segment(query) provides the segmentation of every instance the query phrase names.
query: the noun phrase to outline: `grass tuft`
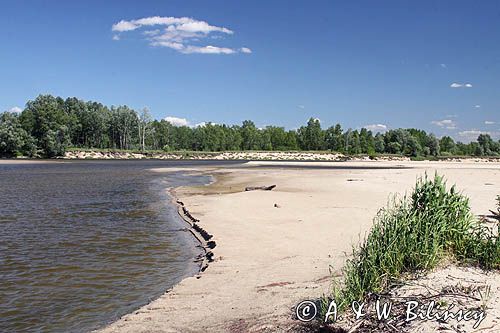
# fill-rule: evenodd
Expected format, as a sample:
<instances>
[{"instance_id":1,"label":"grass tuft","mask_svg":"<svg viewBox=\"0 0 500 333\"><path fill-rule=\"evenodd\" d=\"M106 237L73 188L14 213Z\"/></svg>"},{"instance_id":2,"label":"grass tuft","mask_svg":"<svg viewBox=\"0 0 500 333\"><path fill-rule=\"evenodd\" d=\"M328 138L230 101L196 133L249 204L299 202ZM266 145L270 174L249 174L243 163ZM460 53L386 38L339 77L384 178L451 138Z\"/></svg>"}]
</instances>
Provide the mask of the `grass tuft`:
<instances>
[{"instance_id":1,"label":"grass tuft","mask_svg":"<svg viewBox=\"0 0 500 333\"><path fill-rule=\"evenodd\" d=\"M346 262L343 271L344 280L342 284L334 280L333 296L341 311L355 301L362 301L371 293L382 293L405 274L428 270L436 266L443 258L451 256L464 263L471 263L487 268L500 268L500 242L498 238L498 232L494 233L491 229L478 222L471 212L468 198L456 190L455 185L448 189L443 178L436 174L432 180L426 176L418 180L412 194L399 199L393 198L386 208L381 209L375 217L373 226L367 237L358 248L353 248L353 257ZM328 304L329 300L325 299L323 303Z\"/></svg>"}]
</instances>

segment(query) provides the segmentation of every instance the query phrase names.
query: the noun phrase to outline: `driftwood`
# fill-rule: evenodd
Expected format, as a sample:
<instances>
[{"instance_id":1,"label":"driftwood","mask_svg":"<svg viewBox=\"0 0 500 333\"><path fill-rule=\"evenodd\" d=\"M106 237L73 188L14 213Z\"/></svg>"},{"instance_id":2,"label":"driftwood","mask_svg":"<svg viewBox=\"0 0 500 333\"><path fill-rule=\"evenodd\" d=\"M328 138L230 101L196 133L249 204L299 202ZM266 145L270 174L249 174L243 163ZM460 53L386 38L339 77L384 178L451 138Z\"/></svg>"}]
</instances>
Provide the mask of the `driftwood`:
<instances>
[{"instance_id":1,"label":"driftwood","mask_svg":"<svg viewBox=\"0 0 500 333\"><path fill-rule=\"evenodd\" d=\"M182 205L182 207L181 205L184 215L188 218L193 222L195 223L200 221L199 220L199 219L194 218L190 213L186 207Z\"/></svg>"},{"instance_id":2,"label":"driftwood","mask_svg":"<svg viewBox=\"0 0 500 333\"><path fill-rule=\"evenodd\" d=\"M191 232L200 243L200 247L204 250L205 254L200 254L195 260L195 262L199 262L201 266L200 269L201 272L205 271L209 263L214 261L214 255L211 249L215 248L216 244L215 241L211 240L213 236L200 226L198 225L199 219L195 218L188 210L183 202L177 199L177 203L179 206L178 212L182 219L188 224L189 224L190 228L186 228L187 231Z\"/></svg>"},{"instance_id":3,"label":"driftwood","mask_svg":"<svg viewBox=\"0 0 500 333\"><path fill-rule=\"evenodd\" d=\"M254 186L247 187L246 186L245 191L262 190L269 191L275 188L276 186L277 185L273 185L269 186L260 186L252 187Z\"/></svg>"},{"instance_id":4,"label":"driftwood","mask_svg":"<svg viewBox=\"0 0 500 333\"><path fill-rule=\"evenodd\" d=\"M486 216L488 217L499 220L500 222L500 209L499 212L495 212L491 210L490 211L493 215Z\"/></svg>"},{"instance_id":5,"label":"driftwood","mask_svg":"<svg viewBox=\"0 0 500 333\"><path fill-rule=\"evenodd\" d=\"M205 230L197 224L195 223L193 223L193 229L197 231L203 238L206 241L208 241L214 236L210 234Z\"/></svg>"}]
</instances>

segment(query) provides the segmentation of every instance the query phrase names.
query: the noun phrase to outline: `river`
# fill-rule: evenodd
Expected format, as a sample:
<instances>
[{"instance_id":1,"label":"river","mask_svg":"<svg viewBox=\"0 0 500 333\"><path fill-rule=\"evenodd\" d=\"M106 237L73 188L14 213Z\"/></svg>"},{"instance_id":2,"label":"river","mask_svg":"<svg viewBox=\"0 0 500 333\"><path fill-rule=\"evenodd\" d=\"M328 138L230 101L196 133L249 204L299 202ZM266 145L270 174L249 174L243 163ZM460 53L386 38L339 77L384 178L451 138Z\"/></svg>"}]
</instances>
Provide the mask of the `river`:
<instances>
[{"instance_id":1,"label":"river","mask_svg":"<svg viewBox=\"0 0 500 333\"><path fill-rule=\"evenodd\" d=\"M99 327L147 303L187 276L195 274L199 268L194 259L201 252L190 233L182 230L185 226L170 201L167 188L183 185L200 185L210 182L210 176L185 175L179 172L167 173L151 172L151 168L231 164L235 162L193 161L50 161L43 163L0 164L0 332L86 332Z\"/></svg>"}]
</instances>

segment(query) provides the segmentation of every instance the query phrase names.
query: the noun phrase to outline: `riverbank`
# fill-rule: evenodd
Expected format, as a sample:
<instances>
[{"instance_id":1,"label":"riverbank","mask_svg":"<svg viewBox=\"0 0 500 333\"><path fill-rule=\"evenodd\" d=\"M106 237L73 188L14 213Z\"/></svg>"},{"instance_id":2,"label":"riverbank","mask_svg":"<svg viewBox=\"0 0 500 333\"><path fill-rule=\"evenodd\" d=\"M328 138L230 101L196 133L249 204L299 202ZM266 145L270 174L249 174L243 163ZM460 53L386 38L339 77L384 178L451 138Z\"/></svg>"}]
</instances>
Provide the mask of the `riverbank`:
<instances>
[{"instance_id":1,"label":"riverbank","mask_svg":"<svg viewBox=\"0 0 500 333\"><path fill-rule=\"evenodd\" d=\"M67 151L63 157L65 159L149 159L172 160L240 160L296 160L319 161L342 161L348 159L344 154L325 152L287 152L271 151L267 152L261 151L231 152L204 152L200 151L194 152L147 152L143 153L139 152L115 151L88 151L84 150L80 151ZM384 157L387 159L401 160L406 158L394 156L395 157Z\"/></svg>"},{"instance_id":2,"label":"riverbank","mask_svg":"<svg viewBox=\"0 0 500 333\"><path fill-rule=\"evenodd\" d=\"M198 168L197 172L211 174L217 179L212 185L200 187L183 187L175 190L176 197L183 202L200 226L212 234L217 246L213 249L214 259L206 271L199 275L185 279L155 301L103 329L102 332L285 332L296 331L298 323L292 319L293 307L302 300L315 298L329 293L331 274L338 276L352 245L367 232L378 209L384 206L390 193L403 193L413 187L416 178L426 172L431 174L436 171L445 176L450 184L454 183L470 197L474 214L484 214L494 207L500 181L500 164L474 162L468 163L386 162L298 163L284 168L280 162L252 162L243 167L211 168ZM277 184L273 191L243 191L245 186L256 186ZM483 325L491 325L492 317L487 317Z\"/></svg>"},{"instance_id":3,"label":"riverbank","mask_svg":"<svg viewBox=\"0 0 500 333\"><path fill-rule=\"evenodd\" d=\"M115 151L85 150L72 150L65 153L62 159L102 159L106 160L123 159L148 159L171 160L246 160L281 161L328 161L332 162L347 161L410 161L410 157L395 155L376 155L372 156L364 155L346 155L339 153L323 151L324 152L301 151L252 151L230 152L205 152L201 151L189 152L148 152L142 153L138 151ZM487 162L500 163L500 157L467 157L449 156L451 157L439 156L438 161L455 162Z\"/></svg>"}]
</instances>

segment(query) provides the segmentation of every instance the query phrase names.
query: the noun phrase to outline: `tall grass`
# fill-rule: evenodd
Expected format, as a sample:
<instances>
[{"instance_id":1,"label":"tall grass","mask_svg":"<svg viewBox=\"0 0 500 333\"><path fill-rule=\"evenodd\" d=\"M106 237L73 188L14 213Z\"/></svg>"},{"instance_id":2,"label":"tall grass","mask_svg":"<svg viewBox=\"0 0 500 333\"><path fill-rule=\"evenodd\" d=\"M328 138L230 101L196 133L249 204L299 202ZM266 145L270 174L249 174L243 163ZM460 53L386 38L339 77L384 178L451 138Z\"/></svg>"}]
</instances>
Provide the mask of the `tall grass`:
<instances>
[{"instance_id":1,"label":"tall grass","mask_svg":"<svg viewBox=\"0 0 500 333\"><path fill-rule=\"evenodd\" d=\"M403 274L434 268L445 257L452 257L464 262L471 262L489 268L500 267L500 245L497 234L477 222L471 212L468 198L458 192L453 185L448 191L445 180L436 174L432 180L426 176L418 180L412 194L399 199L394 198L387 207L380 210L374 220L374 225L366 238L357 249L353 249L353 256L347 262L343 270L344 280L341 287L336 280L333 295L341 310L355 301L362 301L370 293L380 293L387 289L393 281L400 279Z\"/></svg>"}]
</instances>

